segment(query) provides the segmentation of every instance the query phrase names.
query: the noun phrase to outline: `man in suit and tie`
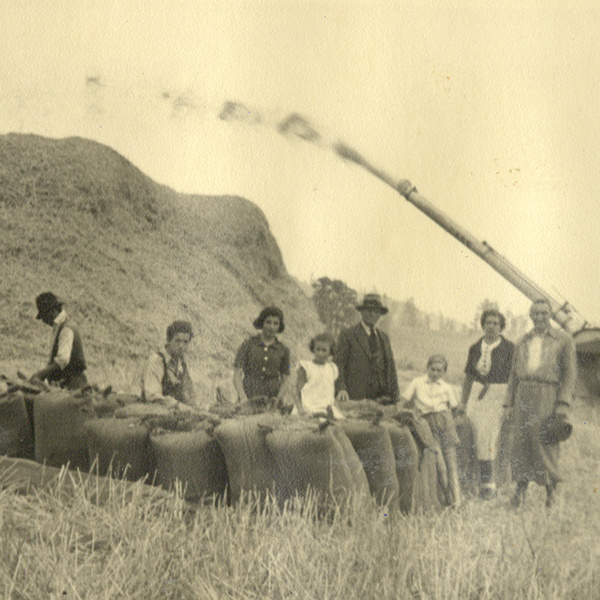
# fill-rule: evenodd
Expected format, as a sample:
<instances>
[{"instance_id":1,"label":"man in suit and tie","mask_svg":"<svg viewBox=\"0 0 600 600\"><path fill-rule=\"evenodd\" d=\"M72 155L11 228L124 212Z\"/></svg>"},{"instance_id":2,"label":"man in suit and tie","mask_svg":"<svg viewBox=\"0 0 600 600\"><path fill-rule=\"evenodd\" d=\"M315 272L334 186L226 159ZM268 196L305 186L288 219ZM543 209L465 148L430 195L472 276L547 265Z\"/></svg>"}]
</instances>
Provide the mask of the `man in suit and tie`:
<instances>
[{"instance_id":1,"label":"man in suit and tie","mask_svg":"<svg viewBox=\"0 0 600 600\"><path fill-rule=\"evenodd\" d=\"M337 399L341 401L352 399L378 399L384 402L399 402L399 389L395 364L389 338L384 332L375 327L381 316L387 314L388 310L382 303L379 294L366 294L361 305L355 307L361 314L361 320L358 324L343 331L340 335L334 360L339 370L339 376L336 383Z\"/></svg>"}]
</instances>

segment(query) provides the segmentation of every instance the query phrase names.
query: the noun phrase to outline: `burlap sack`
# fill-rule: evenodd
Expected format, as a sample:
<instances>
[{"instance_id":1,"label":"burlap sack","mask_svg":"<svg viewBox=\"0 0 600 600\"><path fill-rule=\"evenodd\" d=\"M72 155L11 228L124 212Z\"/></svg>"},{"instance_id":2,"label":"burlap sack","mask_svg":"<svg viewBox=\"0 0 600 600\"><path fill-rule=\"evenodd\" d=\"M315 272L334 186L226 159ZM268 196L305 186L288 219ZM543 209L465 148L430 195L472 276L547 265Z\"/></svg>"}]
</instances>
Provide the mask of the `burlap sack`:
<instances>
[{"instance_id":1,"label":"burlap sack","mask_svg":"<svg viewBox=\"0 0 600 600\"><path fill-rule=\"evenodd\" d=\"M269 451L266 442L266 435L280 423L283 417L275 413L268 413L260 415L253 415L225 420L215 428L214 435L217 440L225 458L229 482L229 496L232 502L238 502L244 493L252 493L261 496L268 494L281 494L282 477L276 462Z\"/></svg>"},{"instance_id":2,"label":"burlap sack","mask_svg":"<svg viewBox=\"0 0 600 600\"><path fill-rule=\"evenodd\" d=\"M396 470L394 453L389 435L386 429L369 421L357 419L349 419L339 422L352 444L363 466L369 484L370 492L379 504L395 507L399 507L399 485Z\"/></svg>"},{"instance_id":3,"label":"burlap sack","mask_svg":"<svg viewBox=\"0 0 600 600\"><path fill-rule=\"evenodd\" d=\"M89 399L80 395L75 395L63 390L57 390L38 394L34 401L34 418L35 460L42 463L57 467L68 464L70 468L88 470L89 466L87 439L85 428L85 424L91 417L90 413L81 409L89 404Z\"/></svg>"},{"instance_id":4,"label":"burlap sack","mask_svg":"<svg viewBox=\"0 0 600 600\"><path fill-rule=\"evenodd\" d=\"M217 441L210 432L211 424L199 423L188 431L178 431L174 429L157 428L152 431L150 437L150 447L154 456L156 468L156 483L167 489L173 489L176 485L180 485L186 500L195 501L223 496L227 486L227 471L225 458Z\"/></svg>"},{"instance_id":5,"label":"burlap sack","mask_svg":"<svg viewBox=\"0 0 600 600\"><path fill-rule=\"evenodd\" d=\"M119 418L109 417L89 420L86 424L86 435L90 464L95 465L100 475L109 475L119 479L124 478L131 481L142 479L152 480L154 469L154 463L149 444L149 428L137 418Z\"/></svg>"},{"instance_id":6,"label":"burlap sack","mask_svg":"<svg viewBox=\"0 0 600 600\"><path fill-rule=\"evenodd\" d=\"M279 469L282 480L281 492L287 498L297 495L302 496L311 491L316 492L320 508L342 503L358 492L357 481L350 469L345 452L332 428L316 419L298 417L289 419L266 435L267 446Z\"/></svg>"},{"instance_id":7,"label":"burlap sack","mask_svg":"<svg viewBox=\"0 0 600 600\"><path fill-rule=\"evenodd\" d=\"M12 457L32 459L34 455L33 436L30 421L28 415L23 393L19 391L17 391L0 397L0 454Z\"/></svg>"},{"instance_id":8,"label":"burlap sack","mask_svg":"<svg viewBox=\"0 0 600 600\"><path fill-rule=\"evenodd\" d=\"M399 502L400 510L405 513L410 513L413 509L413 492L419 468L419 451L416 443L408 427L400 425L397 421L391 420L381 421L381 425L387 430L390 437L395 459L396 473L399 485Z\"/></svg>"}]
</instances>

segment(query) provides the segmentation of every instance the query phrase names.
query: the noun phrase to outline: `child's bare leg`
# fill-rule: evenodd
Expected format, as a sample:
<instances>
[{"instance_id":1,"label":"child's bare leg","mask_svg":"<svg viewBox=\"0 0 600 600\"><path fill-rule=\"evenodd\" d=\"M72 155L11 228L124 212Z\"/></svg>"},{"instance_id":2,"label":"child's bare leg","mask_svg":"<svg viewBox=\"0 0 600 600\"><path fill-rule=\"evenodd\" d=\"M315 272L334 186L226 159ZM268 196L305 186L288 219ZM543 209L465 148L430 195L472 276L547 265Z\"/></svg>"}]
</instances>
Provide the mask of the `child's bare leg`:
<instances>
[{"instance_id":1,"label":"child's bare leg","mask_svg":"<svg viewBox=\"0 0 600 600\"><path fill-rule=\"evenodd\" d=\"M448 478L450 490L453 498L453 506L458 507L461 505L461 493L458 472L456 446L453 445L446 447L443 451L447 468Z\"/></svg>"}]
</instances>

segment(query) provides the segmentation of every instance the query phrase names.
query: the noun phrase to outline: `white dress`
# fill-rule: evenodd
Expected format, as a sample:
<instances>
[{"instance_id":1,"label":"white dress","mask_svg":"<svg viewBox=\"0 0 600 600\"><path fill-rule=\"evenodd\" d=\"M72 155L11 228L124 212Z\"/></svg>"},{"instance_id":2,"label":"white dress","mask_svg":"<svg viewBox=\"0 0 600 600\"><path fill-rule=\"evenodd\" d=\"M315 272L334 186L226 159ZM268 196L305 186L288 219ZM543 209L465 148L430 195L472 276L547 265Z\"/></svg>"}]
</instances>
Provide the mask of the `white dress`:
<instances>
[{"instance_id":1,"label":"white dress","mask_svg":"<svg viewBox=\"0 0 600 600\"><path fill-rule=\"evenodd\" d=\"M305 371L307 380L301 391L301 398L302 406L306 413L311 415L317 413L326 413L328 408L331 407L335 418L343 418L343 415L339 409L334 406L335 396L335 382L339 374L338 368L336 364L332 362L327 362L323 364L317 364L312 361L300 361L300 365Z\"/></svg>"}]
</instances>

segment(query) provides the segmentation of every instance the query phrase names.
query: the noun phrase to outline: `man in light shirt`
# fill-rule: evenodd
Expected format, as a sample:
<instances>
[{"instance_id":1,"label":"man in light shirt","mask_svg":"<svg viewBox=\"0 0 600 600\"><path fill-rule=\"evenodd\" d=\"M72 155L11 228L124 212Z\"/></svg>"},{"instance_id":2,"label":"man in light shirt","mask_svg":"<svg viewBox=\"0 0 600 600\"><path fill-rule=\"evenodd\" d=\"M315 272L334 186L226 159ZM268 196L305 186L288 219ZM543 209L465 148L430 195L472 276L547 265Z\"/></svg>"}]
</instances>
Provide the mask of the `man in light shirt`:
<instances>
[{"instance_id":1,"label":"man in light shirt","mask_svg":"<svg viewBox=\"0 0 600 600\"><path fill-rule=\"evenodd\" d=\"M517 488L511 503L516 508L523 503L529 482L533 481L546 487L547 496L546 505L551 506L554 501L554 493L558 482L562 479L558 463L560 450L559 443L544 442L541 430L549 418L557 415L566 418L574 390L576 375L576 352L572 337L567 333L551 326L552 308L546 300L538 300L531 305L530 314L534 327L516 346L508 388L507 406L513 423L514 439L512 458L513 479L517 480Z\"/></svg>"},{"instance_id":2,"label":"man in light shirt","mask_svg":"<svg viewBox=\"0 0 600 600\"><path fill-rule=\"evenodd\" d=\"M160 402L171 406L188 405L194 405L195 401L193 386L184 357L193 335L192 325L187 321L175 321L167 327L165 350L152 353L146 362L142 376L141 388L143 400L150 402Z\"/></svg>"},{"instance_id":3,"label":"man in light shirt","mask_svg":"<svg viewBox=\"0 0 600 600\"><path fill-rule=\"evenodd\" d=\"M71 390L79 389L87 385L87 380L85 374L86 364L81 337L77 328L72 324L63 308L63 302L53 292L43 292L36 297L36 304L38 311L37 318L53 329L49 360L47 366L34 374L31 378L32 381L46 381L57 384L61 387Z\"/></svg>"}]
</instances>

